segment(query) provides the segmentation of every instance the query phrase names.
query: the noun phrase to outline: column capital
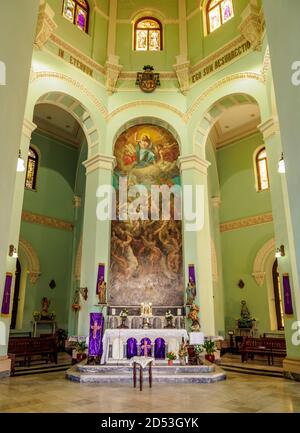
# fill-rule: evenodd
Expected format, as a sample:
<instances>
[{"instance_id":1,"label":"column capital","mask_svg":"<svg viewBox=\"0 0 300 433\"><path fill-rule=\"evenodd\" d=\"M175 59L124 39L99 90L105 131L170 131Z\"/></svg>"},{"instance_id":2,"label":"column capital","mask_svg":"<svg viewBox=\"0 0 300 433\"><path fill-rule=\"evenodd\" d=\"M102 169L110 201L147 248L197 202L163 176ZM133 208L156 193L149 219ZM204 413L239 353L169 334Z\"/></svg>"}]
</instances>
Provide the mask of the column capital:
<instances>
[{"instance_id":1,"label":"column capital","mask_svg":"<svg viewBox=\"0 0 300 433\"><path fill-rule=\"evenodd\" d=\"M258 128L263 135L264 139L266 139L266 140L274 135L278 135L280 132L280 130L278 118L279 117L273 116L269 118L269 119L258 125Z\"/></svg>"},{"instance_id":2,"label":"column capital","mask_svg":"<svg viewBox=\"0 0 300 433\"><path fill-rule=\"evenodd\" d=\"M112 171L115 168L116 164L116 159L114 156L102 154L98 154L91 157L83 163L83 164L86 169L86 174L88 174L96 170L101 169Z\"/></svg>"},{"instance_id":3,"label":"column capital","mask_svg":"<svg viewBox=\"0 0 300 433\"><path fill-rule=\"evenodd\" d=\"M23 135L24 135L29 139L31 139L32 132L37 128L37 125L30 121L26 119L24 119L23 123L23 127L22 131Z\"/></svg>"},{"instance_id":4,"label":"column capital","mask_svg":"<svg viewBox=\"0 0 300 433\"><path fill-rule=\"evenodd\" d=\"M75 208L80 208L81 206L81 204L82 200L80 196L74 195L73 198L73 204Z\"/></svg>"},{"instance_id":5,"label":"column capital","mask_svg":"<svg viewBox=\"0 0 300 433\"><path fill-rule=\"evenodd\" d=\"M49 39L52 33L56 30L57 26L54 20L54 12L45 0L40 0L40 6L38 18L36 34L35 41L35 45L40 49L44 48L43 47Z\"/></svg>"},{"instance_id":6,"label":"column capital","mask_svg":"<svg viewBox=\"0 0 300 433\"><path fill-rule=\"evenodd\" d=\"M207 170L208 168L211 164L207 161L194 154L183 156L182 156L178 158L178 165L181 171L193 169L201 173L202 174L207 175Z\"/></svg>"}]
</instances>

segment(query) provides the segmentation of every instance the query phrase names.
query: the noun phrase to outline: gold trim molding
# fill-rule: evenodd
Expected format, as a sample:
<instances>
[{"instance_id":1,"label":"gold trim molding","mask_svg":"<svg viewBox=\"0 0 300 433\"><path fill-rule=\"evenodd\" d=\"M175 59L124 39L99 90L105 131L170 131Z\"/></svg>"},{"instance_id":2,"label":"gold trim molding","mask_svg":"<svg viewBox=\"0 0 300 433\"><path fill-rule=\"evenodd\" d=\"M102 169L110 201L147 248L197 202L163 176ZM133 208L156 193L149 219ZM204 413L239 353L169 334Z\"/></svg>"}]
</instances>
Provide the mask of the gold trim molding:
<instances>
[{"instance_id":1,"label":"gold trim molding","mask_svg":"<svg viewBox=\"0 0 300 433\"><path fill-rule=\"evenodd\" d=\"M22 214L22 221L47 226L53 228L60 229L68 231L73 231L74 225L70 222L51 217L43 215L31 213L32 212L23 211Z\"/></svg>"},{"instance_id":2,"label":"gold trim molding","mask_svg":"<svg viewBox=\"0 0 300 433\"><path fill-rule=\"evenodd\" d=\"M249 217L220 224L220 229L221 233L240 229L258 225L267 223L271 223L273 221L273 217L272 213L268 213L266 214L265 214Z\"/></svg>"}]
</instances>

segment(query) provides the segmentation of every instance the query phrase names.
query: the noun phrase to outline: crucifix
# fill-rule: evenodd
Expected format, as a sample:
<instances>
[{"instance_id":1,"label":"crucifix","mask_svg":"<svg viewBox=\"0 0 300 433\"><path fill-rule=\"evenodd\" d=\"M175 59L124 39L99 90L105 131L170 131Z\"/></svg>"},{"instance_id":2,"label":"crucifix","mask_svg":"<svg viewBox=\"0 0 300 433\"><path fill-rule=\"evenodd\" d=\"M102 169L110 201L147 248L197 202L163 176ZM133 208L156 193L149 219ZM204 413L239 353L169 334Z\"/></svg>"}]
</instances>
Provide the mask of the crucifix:
<instances>
[{"instance_id":1,"label":"crucifix","mask_svg":"<svg viewBox=\"0 0 300 433\"><path fill-rule=\"evenodd\" d=\"M148 355L148 349L152 350L151 349L151 344L148 344L146 340L143 345L142 344L141 348L143 352L145 357L149 356Z\"/></svg>"},{"instance_id":2,"label":"crucifix","mask_svg":"<svg viewBox=\"0 0 300 433\"><path fill-rule=\"evenodd\" d=\"M93 339L96 339L97 335L97 331L100 331L101 329L101 325L98 325L98 323L96 319L94 323L92 327L91 325L91 328L93 332L92 337L93 335Z\"/></svg>"}]
</instances>

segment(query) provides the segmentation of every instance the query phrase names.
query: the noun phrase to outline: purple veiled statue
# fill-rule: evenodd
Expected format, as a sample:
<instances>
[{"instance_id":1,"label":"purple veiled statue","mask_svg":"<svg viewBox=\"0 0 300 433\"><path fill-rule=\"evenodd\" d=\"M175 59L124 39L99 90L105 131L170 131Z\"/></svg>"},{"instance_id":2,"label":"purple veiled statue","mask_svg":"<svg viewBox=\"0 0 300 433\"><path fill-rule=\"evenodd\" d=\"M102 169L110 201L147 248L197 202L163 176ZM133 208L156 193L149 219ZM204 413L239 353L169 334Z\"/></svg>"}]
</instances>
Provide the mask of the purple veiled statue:
<instances>
[{"instance_id":1,"label":"purple veiled statue","mask_svg":"<svg viewBox=\"0 0 300 433\"><path fill-rule=\"evenodd\" d=\"M149 338L143 338L140 343L140 355L143 356L151 356L152 352L152 348L151 341Z\"/></svg>"},{"instance_id":2,"label":"purple veiled statue","mask_svg":"<svg viewBox=\"0 0 300 433\"><path fill-rule=\"evenodd\" d=\"M165 340L162 338L157 338L155 341L155 351L154 349L155 355L155 359L165 359L166 355L165 350Z\"/></svg>"},{"instance_id":3,"label":"purple veiled statue","mask_svg":"<svg viewBox=\"0 0 300 433\"><path fill-rule=\"evenodd\" d=\"M137 340L134 338L129 338L127 341L127 358L129 359L135 356L137 356Z\"/></svg>"}]
</instances>

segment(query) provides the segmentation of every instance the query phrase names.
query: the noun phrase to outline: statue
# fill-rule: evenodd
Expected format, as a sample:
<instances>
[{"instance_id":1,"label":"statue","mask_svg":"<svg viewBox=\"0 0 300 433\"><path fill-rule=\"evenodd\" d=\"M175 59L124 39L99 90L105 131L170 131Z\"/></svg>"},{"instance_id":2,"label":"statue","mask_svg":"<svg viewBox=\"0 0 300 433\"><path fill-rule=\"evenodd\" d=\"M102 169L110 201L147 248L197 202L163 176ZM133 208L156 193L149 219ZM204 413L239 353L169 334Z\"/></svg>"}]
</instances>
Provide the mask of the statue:
<instances>
[{"instance_id":1,"label":"statue","mask_svg":"<svg viewBox=\"0 0 300 433\"><path fill-rule=\"evenodd\" d=\"M186 305L193 305L196 295L196 286L192 278L193 277L189 277L189 280L186 291Z\"/></svg>"},{"instance_id":2,"label":"statue","mask_svg":"<svg viewBox=\"0 0 300 433\"><path fill-rule=\"evenodd\" d=\"M250 313L245 300L242 300L241 303L241 311L240 315L241 315L240 319L238 321L238 327L241 328L252 328L253 322L254 321L252 317L251 319Z\"/></svg>"},{"instance_id":3,"label":"statue","mask_svg":"<svg viewBox=\"0 0 300 433\"><path fill-rule=\"evenodd\" d=\"M100 279L98 283L98 294L99 304L106 304L106 282L102 279Z\"/></svg>"},{"instance_id":4,"label":"statue","mask_svg":"<svg viewBox=\"0 0 300 433\"><path fill-rule=\"evenodd\" d=\"M192 332L199 332L200 330L200 321L198 316L200 309L197 305L193 303L190 308L190 311L188 315L188 320L189 318L192 322L191 329Z\"/></svg>"},{"instance_id":5,"label":"statue","mask_svg":"<svg viewBox=\"0 0 300 433\"><path fill-rule=\"evenodd\" d=\"M49 311L49 307L51 302L50 301L47 297L43 297L42 300L42 304L41 319L44 320L49 320L51 319Z\"/></svg>"}]
</instances>

